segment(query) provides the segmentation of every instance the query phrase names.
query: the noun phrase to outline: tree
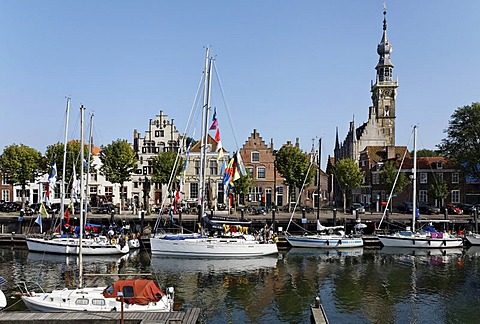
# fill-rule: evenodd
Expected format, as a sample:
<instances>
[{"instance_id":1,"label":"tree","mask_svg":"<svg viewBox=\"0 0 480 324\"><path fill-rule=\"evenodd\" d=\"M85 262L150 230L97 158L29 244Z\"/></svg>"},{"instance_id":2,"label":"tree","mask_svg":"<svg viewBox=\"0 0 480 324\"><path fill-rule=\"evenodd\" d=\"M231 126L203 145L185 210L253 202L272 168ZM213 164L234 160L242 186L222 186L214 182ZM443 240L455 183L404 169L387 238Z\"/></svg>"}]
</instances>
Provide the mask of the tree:
<instances>
[{"instance_id":1,"label":"tree","mask_svg":"<svg viewBox=\"0 0 480 324\"><path fill-rule=\"evenodd\" d=\"M116 183L120 184L121 192L121 210L123 209L124 203L124 182L131 180L131 174L137 169L137 161L135 152L129 143L125 140L118 139L107 146L101 146L101 150L99 156L103 166L100 167L100 171L106 178L106 179L112 183Z\"/></svg>"},{"instance_id":2,"label":"tree","mask_svg":"<svg viewBox=\"0 0 480 324\"><path fill-rule=\"evenodd\" d=\"M346 210L346 194L348 190L360 188L363 180L363 173L359 167L353 159L348 158L339 160L334 166L334 172L339 185L342 191L343 197L343 205L344 213Z\"/></svg>"},{"instance_id":3,"label":"tree","mask_svg":"<svg viewBox=\"0 0 480 324\"><path fill-rule=\"evenodd\" d=\"M0 169L2 173L7 176L7 183L21 186L22 208L25 208L25 190L27 183L34 182L37 177L46 171L46 166L43 160L40 152L35 149L22 144L18 145L14 144L13 145L7 146L0 157Z\"/></svg>"},{"instance_id":4,"label":"tree","mask_svg":"<svg viewBox=\"0 0 480 324\"><path fill-rule=\"evenodd\" d=\"M292 195L296 187L300 189L305 181L305 187L311 182L314 175L316 174L317 166L311 163L309 155L301 151L298 147L290 145L285 145L276 153L276 164L277 170L285 180L284 182L289 188L290 195Z\"/></svg>"},{"instance_id":5,"label":"tree","mask_svg":"<svg viewBox=\"0 0 480 324\"><path fill-rule=\"evenodd\" d=\"M476 102L469 106L460 107L453 113L449 122L448 128L444 131L447 135L437 147L438 147L443 155L453 162L457 164L460 169L468 176L480 181L480 103Z\"/></svg>"},{"instance_id":6,"label":"tree","mask_svg":"<svg viewBox=\"0 0 480 324\"><path fill-rule=\"evenodd\" d=\"M184 160L179 155L177 160L178 153L174 151L168 151L166 152L161 152L152 158L151 161L153 169L152 177L153 181L158 183L162 185L164 184L168 184L171 178L176 181L180 176L183 170ZM169 191L175 188L168 188Z\"/></svg>"},{"instance_id":7,"label":"tree","mask_svg":"<svg viewBox=\"0 0 480 324\"><path fill-rule=\"evenodd\" d=\"M48 146L46 150L45 156L48 164L52 164L55 159L57 167L57 176L59 180L64 180L64 184L72 183L73 171L73 167L75 164L75 170L78 175L82 166L82 162L80 160L80 152L81 144L79 140L74 140L67 143L66 153L65 174L65 179L62 179L63 173L64 144L59 142L55 144ZM84 143L85 160L87 160L88 145Z\"/></svg>"},{"instance_id":8,"label":"tree","mask_svg":"<svg viewBox=\"0 0 480 324\"><path fill-rule=\"evenodd\" d=\"M439 178L438 176L434 176L434 181L430 181L430 183L428 187L428 194L436 200L438 205L438 201L441 201L447 197L448 193L448 188L447 183L442 179L444 178Z\"/></svg>"},{"instance_id":9,"label":"tree","mask_svg":"<svg viewBox=\"0 0 480 324\"><path fill-rule=\"evenodd\" d=\"M417 150L417 157L437 157L441 156L440 152L436 150L426 149L419 149L421 150ZM409 153L413 156L413 152Z\"/></svg>"},{"instance_id":10,"label":"tree","mask_svg":"<svg viewBox=\"0 0 480 324\"><path fill-rule=\"evenodd\" d=\"M237 195L244 195L249 193L254 184L254 180L252 175L249 170L247 170L247 174L234 181L234 185L233 190Z\"/></svg>"},{"instance_id":11,"label":"tree","mask_svg":"<svg viewBox=\"0 0 480 324\"><path fill-rule=\"evenodd\" d=\"M380 173L380 180L383 185L385 185L387 192L393 196L403 191L405 187L409 184L409 179L404 172L399 172L396 167L395 162L391 161L387 161L384 165L382 170ZM396 184L395 182L396 178L397 179ZM392 205L392 200L390 200L390 201ZM398 180L397 178L398 173Z\"/></svg>"}]
</instances>

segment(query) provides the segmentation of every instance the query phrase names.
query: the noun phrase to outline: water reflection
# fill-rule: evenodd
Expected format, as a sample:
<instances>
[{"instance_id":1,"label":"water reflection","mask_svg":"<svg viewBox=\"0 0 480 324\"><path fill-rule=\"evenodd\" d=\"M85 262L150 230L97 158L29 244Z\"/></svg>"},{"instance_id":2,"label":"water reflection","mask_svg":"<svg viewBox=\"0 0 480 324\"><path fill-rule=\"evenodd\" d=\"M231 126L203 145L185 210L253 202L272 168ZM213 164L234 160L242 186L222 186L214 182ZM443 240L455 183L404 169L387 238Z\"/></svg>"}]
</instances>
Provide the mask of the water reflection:
<instances>
[{"instance_id":1,"label":"water reflection","mask_svg":"<svg viewBox=\"0 0 480 324\"><path fill-rule=\"evenodd\" d=\"M176 309L198 307L202 309L201 319L202 323L264 323L310 323L309 308L316 296L320 297L331 323L418 323L427 322L450 323L463 323L476 322L480 304L475 287L480 287L480 248L464 250L457 249L431 250L354 249L342 250L295 249L282 253L276 258L225 260L166 258L151 258L148 252L142 251L124 258L89 257L84 259L86 273L156 273L159 284L163 287L171 285L176 289ZM6 297L16 290L14 282L41 280L44 287L52 288L72 285L76 283L77 259L71 257L35 254L20 249L0 248L0 275L8 279ZM86 277L87 283L102 285L112 277ZM23 309L23 304L18 303L12 309ZM18 299L9 299L9 306L13 305Z\"/></svg>"}]
</instances>

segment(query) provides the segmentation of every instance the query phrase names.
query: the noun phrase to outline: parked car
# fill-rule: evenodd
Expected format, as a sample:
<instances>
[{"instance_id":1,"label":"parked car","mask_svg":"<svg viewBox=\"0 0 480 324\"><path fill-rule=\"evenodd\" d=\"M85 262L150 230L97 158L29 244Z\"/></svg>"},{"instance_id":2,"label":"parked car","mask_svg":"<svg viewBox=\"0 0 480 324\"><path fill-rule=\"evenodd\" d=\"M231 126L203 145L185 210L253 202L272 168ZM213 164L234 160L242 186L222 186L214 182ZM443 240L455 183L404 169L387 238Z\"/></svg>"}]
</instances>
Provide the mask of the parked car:
<instances>
[{"instance_id":1,"label":"parked car","mask_svg":"<svg viewBox=\"0 0 480 324\"><path fill-rule=\"evenodd\" d=\"M439 208L427 203L419 203L418 208L420 214L429 214L427 215L435 214L439 214L440 212L440 208Z\"/></svg>"},{"instance_id":2,"label":"parked car","mask_svg":"<svg viewBox=\"0 0 480 324\"><path fill-rule=\"evenodd\" d=\"M448 211L448 214L453 215L462 215L464 211L455 204L450 203L448 204L447 204L441 208L441 212L444 213L445 209Z\"/></svg>"},{"instance_id":3,"label":"parked car","mask_svg":"<svg viewBox=\"0 0 480 324\"><path fill-rule=\"evenodd\" d=\"M350 207L350 213L352 213L353 215L354 211L356 211L358 215L359 214L365 213L365 207L360 203L352 203Z\"/></svg>"},{"instance_id":4,"label":"parked car","mask_svg":"<svg viewBox=\"0 0 480 324\"><path fill-rule=\"evenodd\" d=\"M464 215L472 215L474 210L473 211L474 207L472 204L457 204L457 207L461 209L462 209Z\"/></svg>"},{"instance_id":5,"label":"parked car","mask_svg":"<svg viewBox=\"0 0 480 324\"><path fill-rule=\"evenodd\" d=\"M403 213L412 213L413 211L413 203L409 202L403 202L399 204L396 209L397 209L398 212Z\"/></svg>"}]
</instances>

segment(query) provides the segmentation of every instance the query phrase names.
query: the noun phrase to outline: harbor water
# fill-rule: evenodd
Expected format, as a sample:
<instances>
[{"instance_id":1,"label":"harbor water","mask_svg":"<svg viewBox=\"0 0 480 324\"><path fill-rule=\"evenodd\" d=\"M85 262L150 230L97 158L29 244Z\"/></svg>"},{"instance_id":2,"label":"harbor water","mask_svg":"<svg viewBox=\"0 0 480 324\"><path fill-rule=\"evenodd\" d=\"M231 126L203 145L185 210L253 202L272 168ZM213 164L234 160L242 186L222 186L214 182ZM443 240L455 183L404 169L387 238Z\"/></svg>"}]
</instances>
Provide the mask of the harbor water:
<instances>
[{"instance_id":1,"label":"harbor water","mask_svg":"<svg viewBox=\"0 0 480 324\"><path fill-rule=\"evenodd\" d=\"M472 247L468 249L425 250L393 249L353 249L341 250L293 249L282 251L277 257L226 260L222 259L192 259L152 257L147 251L135 251L123 257L84 257L85 285L104 286L119 277L91 274L140 273L154 273L161 287L175 286L175 309L183 310L195 307L202 308L200 323L310 323L310 307L318 295L331 323L478 323L478 311L480 307L480 248ZM33 253L22 247L0 247L0 275L9 281L1 287L8 299L7 311L25 310L25 306L15 294L20 291L18 285L25 281L31 289L36 283L46 290L75 286L78 273L78 257Z\"/></svg>"}]
</instances>

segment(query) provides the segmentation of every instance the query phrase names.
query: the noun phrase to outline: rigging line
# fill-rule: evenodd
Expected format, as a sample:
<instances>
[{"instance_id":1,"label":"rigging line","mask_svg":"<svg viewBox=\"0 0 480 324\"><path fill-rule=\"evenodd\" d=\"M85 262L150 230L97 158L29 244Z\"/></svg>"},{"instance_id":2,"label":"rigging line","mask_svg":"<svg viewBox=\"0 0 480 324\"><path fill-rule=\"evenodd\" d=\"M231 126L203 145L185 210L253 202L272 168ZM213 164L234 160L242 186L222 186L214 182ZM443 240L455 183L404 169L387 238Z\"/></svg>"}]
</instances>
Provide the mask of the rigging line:
<instances>
[{"instance_id":1,"label":"rigging line","mask_svg":"<svg viewBox=\"0 0 480 324\"><path fill-rule=\"evenodd\" d=\"M205 73L202 73L202 75L200 78L192 105L190 111L182 136L182 143L182 148L185 148L186 143L183 143L186 139L186 136L192 121L192 116L199 116L195 114L196 110L195 107L197 107L199 102L199 94L202 88L203 81L205 77ZM174 164L167 186L167 193L171 189L175 172L178 166L178 162L181 154L183 153L182 149L178 149ZM160 208L158 216L154 226L154 235L156 231L160 222L164 207L168 198L168 195L164 195Z\"/></svg>"},{"instance_id":2,"label":"rigging line","mask_svg":"<svg viewBox=\"0 0 480 324\"><path fill-rule=\"evenodd\" d=\"M314 157L310 156L310 160L308 169L303 180L302 186L300 190L299 194L296 200L291 216L285 232L287 232L287 234L291 223L292 223L293 217L294 215L299 202L304 188L306 184L307 179L311 169L314 164L315 159L316 161L316 156L317 154L316 153Z\"/></svg>"},{"instance_id":3,"label":"rigging line","mask_svg":"<svg viewBox=\"0 0 480 324\"><path fill-rule=\"evenodd\" d=\"M230 114L230 110L224 93L222 84L221 79L219 75L218 70L215 63L215 59L213 64L216 77L219 85L220 91L225 107L225 109L227 113L229 124L231 128L233 134L232 134L234 139L236 150L237 152L239 149L239 147L237 139L235 135L236 134L236 130L234 124L232 123L232 119Z\"/></svg>"},{"instance_id":4,"label":"rigging line","mask_svg":"<svg viewBox=\"0 0 480 324\"><path fill-rule=\"evenodd\" d=\"M412 132L407 145L407 149L405 151L397 173L395 179L395 180L389 195L388 198L387 202L386 207L382 215L382 217L379 223L378 229L379 228L380 228L384 219L386 215L387 210L392 198L394 189L396 185L398 178L402 169L402 168L406 155L408 151L408 144L410 144L413 137L413 130Z\"/></svg>"}]
</instances>

